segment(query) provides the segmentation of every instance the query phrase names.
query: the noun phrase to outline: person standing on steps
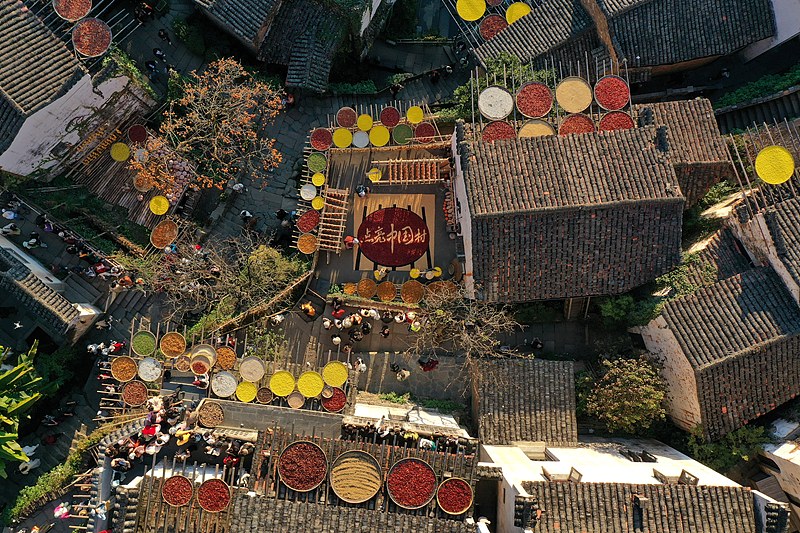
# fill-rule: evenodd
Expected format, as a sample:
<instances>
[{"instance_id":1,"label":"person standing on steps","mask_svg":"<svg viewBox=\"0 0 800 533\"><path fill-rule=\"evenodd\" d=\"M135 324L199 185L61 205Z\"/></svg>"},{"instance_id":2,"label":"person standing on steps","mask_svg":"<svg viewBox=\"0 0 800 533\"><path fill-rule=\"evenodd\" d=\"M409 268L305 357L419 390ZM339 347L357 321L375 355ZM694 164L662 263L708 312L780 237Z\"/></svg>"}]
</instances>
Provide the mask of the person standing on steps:
<instances>
[{"instance_id":1,"label":"person standing on steps","mask_svg":"<svg viewBox=\"0 0 800 533\"><path fill-rule=\"evenodd\" d=\"M154 56L158 59L165 63L166 63L166 56L164 52L159 48L154 48L153 51Z\"/></svg>"},{"instance_id":2,"label":"person standing on steps","mask_svg":"<svg viewBox=\"0 0 800 533\"><path fill-rule=\"evenodd\" d=\"M171 47L173 44L169 35L166 30L162 28L158 31L158 35L161 40L168 43Z\"/></svg>"}]
</instances>

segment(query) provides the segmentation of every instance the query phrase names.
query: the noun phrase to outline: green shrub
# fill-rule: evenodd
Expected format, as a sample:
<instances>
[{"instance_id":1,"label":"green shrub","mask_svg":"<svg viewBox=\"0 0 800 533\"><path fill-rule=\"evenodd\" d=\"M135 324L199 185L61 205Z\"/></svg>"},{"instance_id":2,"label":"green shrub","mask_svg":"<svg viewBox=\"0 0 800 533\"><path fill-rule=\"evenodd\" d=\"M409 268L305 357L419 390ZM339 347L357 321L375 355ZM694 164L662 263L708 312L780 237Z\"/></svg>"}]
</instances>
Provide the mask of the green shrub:
<instances>
[{"instance_id":1,"label":"green shrub","mask_svg":"<svg viewBox=\"0 0 800 533\"><path fill-rule=\"evenodd\" d=\"M588 398L594 386L595 380L591 373L587 371L581 371L576 375L575 380L576 406L576 414L579 416L584 416L588 414L587 405Z\"/></svg>"},{"instance_id":2,"label":"green shrub","mask_svg":"<svg viewBox=\"0 0 800 533\"><path fill-rule=\"evenodd\" d=\"M341 285L336 284L332 284L328 290L328 294L341 294L343 293L343 289Z\"/></svg>"},{"instance_id":3,"label":"green shrub","mask_svg":"<svg viewBox=\"0 0 800 533\"><path fill-rule=\"evenodd\" d=\"M396 84L403 84L409 79L414 77L414 74L405 72L400 72L402 73L397 73L393 74L387 78L387 85L390 86Z\"/></svg>"},{"instance_id":4,"label":"green shrub","mask_svg":"<svg viewBox=\"0 0 800 533\"><path fill-rule=\"evenodd\" d=\"M737 89L724 95L714 103L714 108L720 108L745 102L759 98L766 97L796 85L800 84L800 63L784 74L773 74L767 75L755 81L748 83Z\"/></svg>"},{"instance_id":5,"label":"green shrub","mask_svg":"<svg viewBox=\"0 0 800 533\"><path fill-rule=\"evenodd\" d=\"M74 375L74 366L80 362L80 355L77 349L72 346L61 346L54 353L47 355L43 354L35 359L35 366L38 374L48 383L56 383L59 387L70 380Z\"/></svg>"},{"instance_id":6,"label":"green shrub","mask_svg":"<svg viewBox=\"0 0 800 533\"><path fill-rule=\"evenodd\" d=\"M382 400L397 404L404 404L409 403L410 399L410 393L406 393L399 395L393 392L389 392L391 393L380 394L379 397Z\"/></svg>"},{"instance_id":7,"label":"green shrub","mask_svg":"<svg viewBox=\"0 0 800 533\"><path fill-rule=\"evenodd\" d=\"M188 50L192 53L198 56L204 57L206 52L207 47L202 32L198 28L193 25L188 24L185 20L176 18L173 22L173 30L177 38L182 41Z\"/></svg>"},{"instance_id":8,"label":"green shrub","mask_svg":"<svg viewBox=\"0 0 800 533\"><path fill-rule=\"evenodd\" d=\"M633 296L625 295L605 298L601 300L599 304L601 316L607 325L615 325L624 322L634 307L635 302Z\"/></svg>"},{"instance_id":9,"label":"green shrub","mask_svg":"<svg viewBox=\"0 0 800 533\"><path fill-rule=\"evenodd\" d=\"M373 80L366 80L355 83L331 83L328 87L329 91L335 94L342 95L365 94L373 94L377 93L377 88Z\"/></svg>"},{"instance_id":10,"label":"green shrub","mask_svg":"<svg viewBox=\"0 0 800 533\"><path fill-rule=\"evenodd\" d=\"M700 428L696 428L689 439L688 448L693 458L720 472L725 473L742 461L746 462L756 457L765 444L771 440L762 426L747 425L727 434L717 442L705 442Z\"/></svg>"},{"instance_id":11,"label":"green shrub","mask_svg":"<svg viewBox=\"0 0 800 533\"><path fill-rule=\"evenodd\" d=\"M706 208L710 207L722 201L733 193L740 190L738 186L730 182L724 180L714 185L713 185L699 203L701 207Z\"/></svg>"},{"instance_id":12,"label":"green shrub","mask_svg":"<svg viewBox=\"0 0 800 533\"><path fill-rule=\"evenodd\" d=\"M117 428L113 425L99 427L78 443L62 464L58 465L51 470L39 476L35 484L21 489L15 501L5 508L2 518L4 523L8 525L32 514L40 500L45 500L54 498L58 492L72 481L74 476L80 473L84 460L84 455L88 449L97 444L107 435Z\"/></svg>"},{"instance_id":13,"label":"green shrub","mask_svg":"<svg viewBox=\"0 0 800 533\"><path fill-rule=\"evenodd\" d=\"M666 419L664 400L666 393L666 387L657 367L645 358L633 359L619 358L602 361L604 372L602 377L596 382L586 398L586 409L589 414L604 422L609 431L620 431L633 434L641 433L649 429L655 421Z\"/></svg>"},{"instance_id":14,"label":"green shrub","mask_svg":"<svg viewBox=\"0 0 800 533\"><path fill-rule=\"evenodd\" d=\"M419 400L419 404L426 408L435 409L442 413L447 414L460 411L465 411L466 407L461 403L449 400L431 399Z\"/></svg>"},{"instance_id":15,"label":"green shrub","mask_svg":"<svg viewBox=\"0 0 800 533\"><path fill-rule=\"evenodd\" d=\"M533 303L529 304L521 304L514 309L514 317L517 322L528 325L536 323L554 322L561 318L561 314L551 307L542 303Z\"/></svg>"},{"instance_id":16,"label":"green shrub","mask_svg":"<svg viewBox=\"0 0 800 533\"><path fill-rule=\"evenodd\" d=\"M122 50L115 46L112 46L106 55L103 60L103 65L106 66L112 63L116 66L117 73L124 74L135 83L146 91L151 97L156 98L155 92L151 86L148 79L144 76L138 66L133 59Z\"/></svg>"}]
</instances>

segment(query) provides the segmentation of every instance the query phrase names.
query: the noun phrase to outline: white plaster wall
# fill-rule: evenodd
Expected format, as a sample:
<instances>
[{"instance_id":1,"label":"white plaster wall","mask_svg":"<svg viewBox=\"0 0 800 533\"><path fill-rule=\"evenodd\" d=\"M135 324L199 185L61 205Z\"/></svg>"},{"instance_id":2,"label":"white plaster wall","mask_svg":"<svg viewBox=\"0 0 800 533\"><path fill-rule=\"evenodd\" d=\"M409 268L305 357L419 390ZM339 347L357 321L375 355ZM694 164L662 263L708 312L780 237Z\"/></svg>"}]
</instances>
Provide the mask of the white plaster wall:
<instances>
[{"instance_id":1,"label":"white plaster wall","mask_svg":"<svg viewBox=\"0 0 800 533\"><path fill-rule=\"evenodd\" d=\"M455 175L452 181L453 185L454 193L457 203L457 211L456 215L459 222L464 247L465 257L464 282L467 296L471 298L475 297L473 269L473 262L472 223L464 180L463 170L461 166L461 159L458 152L455 132L451 141L451 149L453 154L454 162Z\"/></svg>"},{"instance_id":2,"label":"white plaster wall","mask_svg":"<svg viewBox=\"0 0 800 533\"><path fill-rule=\"evenodd\" d=\"M372 4L370 8L365 11L362 17L361 25L359 35L363 35L373 18L383 0L372 0ZM396 0L385 0L389 4L393 4Z\"/></svg>"},{"instance_id":3,"label":"white plaster wall","mask_svg":"<svg viewBox=\"0 0 800 533\"><path fill-rule=\"evenodd\" d=\"M76 126L84 122L90 121L96 111L109 101L114 94L124 89L132 81L124 76L108 79L95 89L92 88L91 78L88 74L83 77L63 96L28 117L9 148L0 155L0 168L16 174L28 175L39 169L51 169L60 163L50 152L53 148L62 141L72 144L80 142L81 138ZM116 111L121 112L125 107L138 104L138 100L124 99L118 105L122 108Z\"/></svg>"},{"instance_id":4,"label":"white plaster wall","mask_svg":"<svg viewBox=\"0 0 800 533\"><path fill-rule=\"evenodd\" d=\"M524 529L514 526L514 509L515 499L517 495L524 492L521 488L510 484L504 476L500 484L500 488L498 492L498 501L497 524L496 531L506 533L521 533Z\"/></svg>"},{"instance_id":5,"label":"white plaster wall","mask_svg":"<svg viewBox=\"0 0 800 533\"><path fill-rule=\"evenodd\" d=\"M670 417L680 428L690 430L702 422L701 413L697 390L697 384L694 371L682 350L673 332L669 328L663 317L659 316L644 327L639 329L648 350L656 356L663 364L661 372L668 386L667 401L667 410Z\"/></svg>"},{"instance_id":6,"label":"white plaster wall","mask_svg":"<svg viewBox=\"0 0 800 533\"><path fill-rule=\"evenodd\" d=\"M795 498L800 499L800 457L798 454L800 451L800 446L793 442L789 441L776 445L766 445L762 455L774 461L780 469L780 472L774 472L771 468L770 470L778 481L782 490Z\"/></svg>"},{"instance_id":7,"label":"white plaster wall","mask_svg":"<svg viewBox=\"0 0 800 533\"><path fill-rule=\"evenodd\" d=\"M769 50L783 43L800 34L800 0L772 0L772 4L775 15L776 23L776 32L773 37L761 40L746 47L740 54L745 61L749 61Z\"/></svg>"},{"instance_id":8,"label":"white plaster wall","mask_svg":"<svg viewBox=\"0 0 800 533\"><path fill-rule=\"evenodd\" d=\"M800 287L794 280L780 259L762 213L757 215L747 223L742 224L732 218L731 228L739 239L745 246L749 254L756 264L768 263L779 276L796 301L800 302Z\"/></svg>"}]
</instances>

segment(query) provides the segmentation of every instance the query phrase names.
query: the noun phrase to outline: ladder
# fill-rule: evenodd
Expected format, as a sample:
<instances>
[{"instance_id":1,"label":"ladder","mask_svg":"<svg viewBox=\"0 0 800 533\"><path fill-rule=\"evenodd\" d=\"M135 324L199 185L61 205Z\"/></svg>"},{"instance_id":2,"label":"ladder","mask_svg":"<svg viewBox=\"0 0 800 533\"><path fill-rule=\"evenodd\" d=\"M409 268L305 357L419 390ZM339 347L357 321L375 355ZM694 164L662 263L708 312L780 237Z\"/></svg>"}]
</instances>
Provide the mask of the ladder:
<instances>
[{"instance_id":1,"label":"ladder","mask_svg":"<svg viewBox=\"0 0 800 533\"><path fill-rule=\"evenodd\" d=\"M448 179L450 164L448 158L427 158L425 159L397 159L385 161L373 161L373 164L384 165L388 167L386 170L386 178L375 183L375 185L395 185L418 184L435 184Z\"/></svg>"},{"instance_id":2,"label":"ladder","mask_svg":"<svg viewBox=\"0 0 800 533\"><path fill-rule=\"evenodd\" d=\"M343 245L344 235L349 206L349 191L345 189L335 189L329 187L325 189L325 204L321 216L318 235L319 249L339 253Z\"/></svg>"}]
</instances>

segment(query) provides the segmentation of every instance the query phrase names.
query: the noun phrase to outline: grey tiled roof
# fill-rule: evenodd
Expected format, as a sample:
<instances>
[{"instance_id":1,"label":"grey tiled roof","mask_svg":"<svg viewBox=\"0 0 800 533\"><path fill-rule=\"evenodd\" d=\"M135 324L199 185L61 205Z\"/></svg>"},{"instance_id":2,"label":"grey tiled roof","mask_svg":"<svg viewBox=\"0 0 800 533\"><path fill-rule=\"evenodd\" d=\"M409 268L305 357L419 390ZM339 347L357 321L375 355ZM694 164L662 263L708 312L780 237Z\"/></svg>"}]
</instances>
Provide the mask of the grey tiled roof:
<instances>
[{"instance_id":1,"label":"grey tiled roof","mask_svg":"<svg viewBox=\"0 0 800 533\"><path fill-rule=\"evenodd\" d=\"M22 126L25 120L25 114L0 92L0 153L4 152L12 143L17 133Z\"/></svg>"},{"instance_id":2,"label":"grey tiled roof","mask_svg":"<svg viewBox=\"0 0 800 533\"><path fill-rule=\"evenodd\" d=\"M220 21L230 32L257 49L267 29L268 24L281 4L281 0L194 0L198 5L204 8Z\"/></svg>"},{"instance_id":3,"label":"grey tiled roof","mask_svg":"<svg viewBox=\"0 0 800 533\"><path fill-rule=\"evenodd\" d=\"M259 49L258 56L260 60L288 66L287 79L287 87L300 87L320 92L326 89L333 58L348 31L348 22L343 15L326 4L312 0L284 0L274 22L270 27Z\"/></svg>"},{"instance_id":4,"label":"grey tiled roof","mask_svg":"<svg viewBox=\"0 0 800 533\"><path fill-rule=\"evenodd\" d=\"M794 281L800 285L800 200L795 198L776 203L765 210L764 215L768 228L773 240L778 256Z\"/></svg>"},{"instance_id":5,"label":"grey tiled roof","mask_svg":"<svg viewBox=\"0 0 800 533\"><path fill-rule=\"evenodd\" d=\"M682 350L695 371L703 430L707 438L719 438L770 411L800 393L800 369L795 361L800 350L800 309L777 275L770 268L756 268L731 277L668 303L661 314L675 335Z\"/></svg>"},{"instance_id":6,"label":"grey tiled roof","mask_svg":"<svg viewBox=\"0 0 800 533\"><path fill-rule=\"evenodd\" d=\"M753 495L748 487L738 487L644 484L566 482L551 481L524 481L523 488L531 495L530 502L541 512L537 520L535 512L531 522L532 529L538 533L562 533L566 532L597 533L757 533ZM788 511L783 510L783 524L787 520ZM635 502L634 495L640 496L640 503Z\"/></svg>"},{"instance_id":7,"label":"grey tiled roof","mask_svg":"<svg viewBox=\"0 0 800 533\"><path fill-rule=\"evenodd\" d=\"M73 77L78 67L78 62L75 57L59 39L20 0L0 0L0 33L3 37L0 47L0 92L24 113L29 113L50 102Z\"/></svg>"},{"instance_id":8,"label":"grey tiled roof","mask_svg":"<svg viewBox=\"0 0 800 533\"><path fill-rule=\"evenodd\" d=\"M44 322L45 326L50 328L59 335L65 333L67 327L80 313L68 300L45 284L23 264L4 249L0 249L0 264L2 268L0 272L0 286L16 297L19 303Z\"/></svg>"},{"instance_id":9,"label":"grey tiled roof","mask_svg":"<svg viewBox=\"0 0 800 533\"><path fill-rule=\"evenodd\" d=\"M749 44L773 35L775 31L774 15L770 0L709 0L699 3L688 0L599 0L598 4L608 20L610 31L621 59L626 58L633 64L644 66L666 65L709 56L729 54ZM525 61L549 55L557 48L582 36L586 31L595 32L594 25L579 0L545 0L543 4L489 41L476 47L477 56L484 61L504 52L514 55ZM572 59L583 59L577 55L573 55Z\"/></svg>"},{"instance_id":10,"label":"grey tiled roof","mask_svg":"<svg viewBox=\"0 0 800 533\"><path fill-rule=\"evenodd\" d=\"M684 203L673 168L664 153L655 147L655 127L601 134L558 136L459 145L472 223L473 276L488 300L516 302L549 299L619 294L643 284L666 272L679 262L682 214Z\"/></svg>"},{"instance_id":11,"label":"grey tiled roof","mask_svg":"<svg viewBox=\"0 0 800 533\"><path fill-rule=\"evenodd\" d=\"M675 333L679 343L694 368L701 369L725 359L754 349L760 345L781 340L785 337L800 334L800 309L777 275L770 268L756 268L728 278L710 287L700 289L691 294L666 303L663 312L664 318Z\"/></svg>"},{"instance_id":12,"label":"grey tiled roof","mask_svg":"<svg viewBox=\"0 0 800 533\"><path fill-rule=\"evenodd\" d=\"M550 445L573 445L577 440L577 426L575 414L574 370L572 361L535 360L506 360L488 361L482 364L480 373L476 374L473 390L475 406L474 416L478 425L480 441L485 444L509 444L514 441L543 441Z\"/></svg>"},{"instance_id":13,"label":"grey tiled roof","mask_svg":"<svg viewBox=\"0 0 800 533\"><path fill-rule=\"evenodd\" d=\"M587 30L593 31L591 19L581 5L580 0L543 0L530 14L520 19L493 38L477 47L474 51L482 61L493 58L503 52L509 53L526 61L549 52L563 43Z\"/></svg>"},{"instance_id":14,"label":"grey tiled roof","mask_svg":"<svg viewBox=\"0 0 800 533\"><path fill-rule=\"evenodd\" d=\"M464 172L470 209L473 217L512 213L533 212L549 209L573 208L642 200L673 200L681 197L678 183L666 154L656 147L656 129L651 127L594 134L541 137L496 141L492 143L472 142L468 146L470 152Z\"/></svg>"},{"instance_id":15,"label":"grey tiled roof","mask_svg":"<svg viewBox=\"0 0 800 533\"><path fill-rule=\"evenodd\" d=\"M639 2L636 7L610 19L610 29L617 39L621 48L621 56L633 61L638 54L642 65L660 65L677 63L703 57L729 54L749 44L771 36L775 33L775 18L770 0L707 0L700 2L689 0L656 0L648 2Z\"/></svg>"},{"instance_id":16,"label":"grey tiled roof","mask_svg":"<svg viewBox=\"0 0 800 533\"><path fill-rule=\"evenodd\" d=\"M306 33L294 42L289 60L286 81L287 87L299 87L319 92L323 92L327 89L328 81L333 59L336 52L345 36L344 28L341 22L331 16L319 21L317 26L307 28Z\"/></svg>"},{"instance_id":17,"label":"grey tiled roof","mask_svg":"<svg viewBox=\"0 0 800 533\"><path fill-rule=\"evenodd\" d=\"M75 83L82 73L74 55L21 0L0 0L0 86L0 153L7 149L27 116L53 101Z\"/></svg>"},{"instance_id":18,"label":"grey tiled roof","mask_svg":"<svg viewBox=\"0 0 800 533\"><path fill-rule=\"evenodd\" d=\"M689 264L687 270L687 279L696 286L703 286L715 283L751 269L752 265L743 247L734 236L731 230L727 228L723 228L713 235L705 247L698 253L696 262Z\"/></svg>"},{"instance_id":19,"label":"grey tiled roof","mask_svg":"<svg viewBox=\"0 0 800 533\"><path fill-rule=\"evenodd\" d=\"M243 490L234 490L230 511L214 517L215 526L231 533L293 533L316 531L330 533L370 533L391 531L429 533L470 533L475 531L475 526L469 526L462 520L446 519L429 516L425 513L402 513L345 505L328 505L302 501L282 500L259 494L250 495ZM143 515L145 508L150 508L154 499L161 500L160 491L143 492L142 487L128 488L121 486L116 489L116 512L120 519L115 521L114 533L133 533L137 531L137 512ZM208 521L188 520L185 527L179 530L187 533L206 533Z\"/></svg>"},{"instance_id":20,"label":"grey tiled roof","mask_svg":"<svg viewBox=\"0 0 800 533\"><path fill-rule=\"evenodd\" d=\"M632 105L632 112L642 120L643 114L648 109L652 111L654 126L667 126L669 134L669 157L672 164L710 162L731 162L727 146L720 133L710 101L704 97L688 100Z\"/></svg>"},{"instance_id":21,"label":"grey tiled roof","mask_svg":"<svg viewBox=\"0 0 800 533\"><path fill-rule=\"evenodd\" d=\"M547 209L529 213L473 218L472 229L473 275L488 301L517 302L621 294L646 283L667 272L680 262L681 225L684 203L682 197L671 200L626 202L619 205L586 206L569 209Z\"/></svg>"},{"instance_id":22,"label":"grey tiled roof","mask_svg":"<svg viewBox=\"0 0 800 533\"><path fill-rule=\"evenodd\" d=\"M720 134L710 101L704 98L648 104L639 104L632 106L632 112L640 124L651 124L668 127L669 158L674 167L681 190L687 201L687 207L691 207L705 195L712 185L722 180L735 180L735 173L727 146Z\"/></svg>"}]
</instances>

